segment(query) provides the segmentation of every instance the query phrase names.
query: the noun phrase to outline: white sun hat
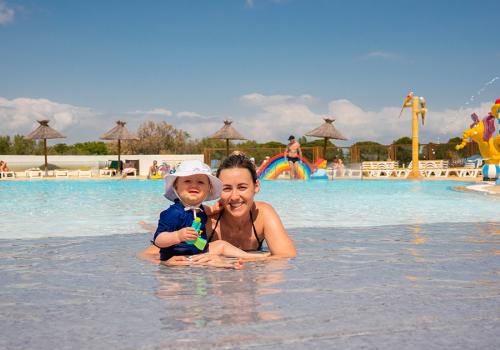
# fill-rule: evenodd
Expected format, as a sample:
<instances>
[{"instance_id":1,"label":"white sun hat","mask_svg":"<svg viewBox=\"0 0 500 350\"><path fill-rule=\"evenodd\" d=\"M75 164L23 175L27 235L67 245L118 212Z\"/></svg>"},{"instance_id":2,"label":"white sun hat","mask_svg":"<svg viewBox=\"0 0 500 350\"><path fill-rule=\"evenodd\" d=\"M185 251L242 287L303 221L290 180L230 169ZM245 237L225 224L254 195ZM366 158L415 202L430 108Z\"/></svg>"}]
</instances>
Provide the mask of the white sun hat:
<instances>
[{"instance_id":1,"label":"white sun hat","mask_svg":"<svg viewBox=\"0 0 500 350\"><path fill-rule=\"evenodd\" d=\"M212 175L210 167L206 164L198 160L185 160L176 169L175 173L167 175L165 179L166 183L166 190L164 196L168 199L172 201L178 198L177 194L174 187L174 183L177 177L182 177L200 174L208 176L211 185L211 189L209 195L204 199L208 201L216 199L219 197L222 189L222 182L216 176Z\"/></svg>"}]
</instances>

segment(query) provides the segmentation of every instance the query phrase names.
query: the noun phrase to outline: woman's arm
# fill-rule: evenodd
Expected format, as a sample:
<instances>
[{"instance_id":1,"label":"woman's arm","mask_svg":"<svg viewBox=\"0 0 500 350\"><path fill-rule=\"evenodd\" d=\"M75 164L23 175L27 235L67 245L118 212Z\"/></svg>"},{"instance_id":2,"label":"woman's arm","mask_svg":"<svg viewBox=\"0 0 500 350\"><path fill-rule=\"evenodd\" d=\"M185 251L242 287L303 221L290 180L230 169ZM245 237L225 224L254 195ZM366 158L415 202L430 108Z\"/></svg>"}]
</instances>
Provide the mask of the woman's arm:
<instances>
[{"instance_id":1,"label":"woman's arm","mask_svg":"<svg viewBox=\"0 0 500 350\"><path fill-rule=\"evenodd\" d=\"M264 223L264 238L271 253L271 257L280 258L291 257L295 257L297 253L293 242L286 231L279 216L271 205L266 203L260 202L259 207L263 214L262 218Z\"/></svg>"}]
</instances>

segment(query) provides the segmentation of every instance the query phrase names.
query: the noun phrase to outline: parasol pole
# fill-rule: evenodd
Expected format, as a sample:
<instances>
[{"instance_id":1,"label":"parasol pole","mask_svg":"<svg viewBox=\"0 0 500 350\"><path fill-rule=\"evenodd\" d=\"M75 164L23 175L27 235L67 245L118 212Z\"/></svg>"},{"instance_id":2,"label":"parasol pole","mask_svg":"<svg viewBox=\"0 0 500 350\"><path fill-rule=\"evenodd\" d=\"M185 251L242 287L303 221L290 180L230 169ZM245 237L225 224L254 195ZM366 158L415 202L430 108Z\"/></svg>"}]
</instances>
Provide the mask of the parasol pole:
<instances>
[{"instance_id":1,"label":"parasol pole","mask_svg":"<svg viewBox=\"0 0 500 350\"><path fill-rule=\"evenodd\" d=\"M48 175L48 168L47 151L47 139L45 138L43 139L44 143L44 151L45 167L45 177L49 176Z\"/></svg>"},{"instance_id":2,"label":"parasol pole","mask_svg":"<svg viewBox=\"0 0 500 350\"><path fill-rule=\"evenodd\" d=\"M325 137L324 140L323 155L323 157L326 161L326 156L327 142L328 138Z\"/></svg>"},{"instance_id":3,"label":"parasol pole","mask_svg":"<svg viewBox=\"0 0 500 350\"><path fill-rule=\"evenodd\" d=\"M118 139L118 165L119 173L120 175L122 173L122 169L120 157L121 151L121 141L122 140Z\"/></svg>"}]
</instances>

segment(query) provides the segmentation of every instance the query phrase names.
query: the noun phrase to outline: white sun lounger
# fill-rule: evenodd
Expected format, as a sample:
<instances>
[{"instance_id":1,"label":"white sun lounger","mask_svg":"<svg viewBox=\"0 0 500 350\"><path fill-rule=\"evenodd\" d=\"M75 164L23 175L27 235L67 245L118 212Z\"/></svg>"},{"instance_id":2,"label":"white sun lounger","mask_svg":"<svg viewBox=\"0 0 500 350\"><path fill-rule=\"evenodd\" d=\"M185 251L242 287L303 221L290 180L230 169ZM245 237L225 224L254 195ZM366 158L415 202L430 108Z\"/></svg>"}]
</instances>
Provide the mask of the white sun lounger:
<instances>
[{"instance_id":1,"label":"white sun lounger","mask_svg":"<svg viewBox=\"0 0 500 350\"><path fill-rule=\"evenodd\" d=\"M0 172L0 178L15 178L16 176L15 172L11 171L3 171L5 172Z\"/></svg>"},{"instance_id":2,"label":"white sun lounger","mask_svg":"<svg viewBox=\"0 0 500 350\"><path fill-rule=\"evenodd\" d=\"M62 169L58 169L54 171L54 174L56 178L63 177L67 177L65 178L69 177L69 171L67 170Z\"/></svg>"},{"instance_id":3,"label":"white sun lounger","mask_svg":"<svg viewBox=\"0 0 500 350\"><path fill-rule=\"evenodd\" d=\"M92 177L92 173L91 170L85 170L79 169L78 172L78 177L85 177L89 178Z\"/></svg>"}]
</instances>

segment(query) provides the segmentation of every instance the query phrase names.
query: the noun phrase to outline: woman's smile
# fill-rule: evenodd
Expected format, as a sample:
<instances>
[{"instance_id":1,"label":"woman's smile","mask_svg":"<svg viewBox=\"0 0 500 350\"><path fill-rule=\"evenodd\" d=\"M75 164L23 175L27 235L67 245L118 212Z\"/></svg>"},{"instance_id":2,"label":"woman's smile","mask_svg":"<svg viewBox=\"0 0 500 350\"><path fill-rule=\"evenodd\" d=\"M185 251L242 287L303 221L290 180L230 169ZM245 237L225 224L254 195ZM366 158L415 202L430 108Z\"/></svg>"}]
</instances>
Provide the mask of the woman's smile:
<instances>
[{"instance_id":1,"label":"woman's smile","mask_svg":"<svg viewBox=\"0 0 500 350\"><path fill-rule=\"evenodd\" d=\"M241 201L237 201L239 202L229 202L228 205L230 206L231 210L232 211L236 211L240 209L243 209L245 203Z\"/></svg>"}]
</instances>

